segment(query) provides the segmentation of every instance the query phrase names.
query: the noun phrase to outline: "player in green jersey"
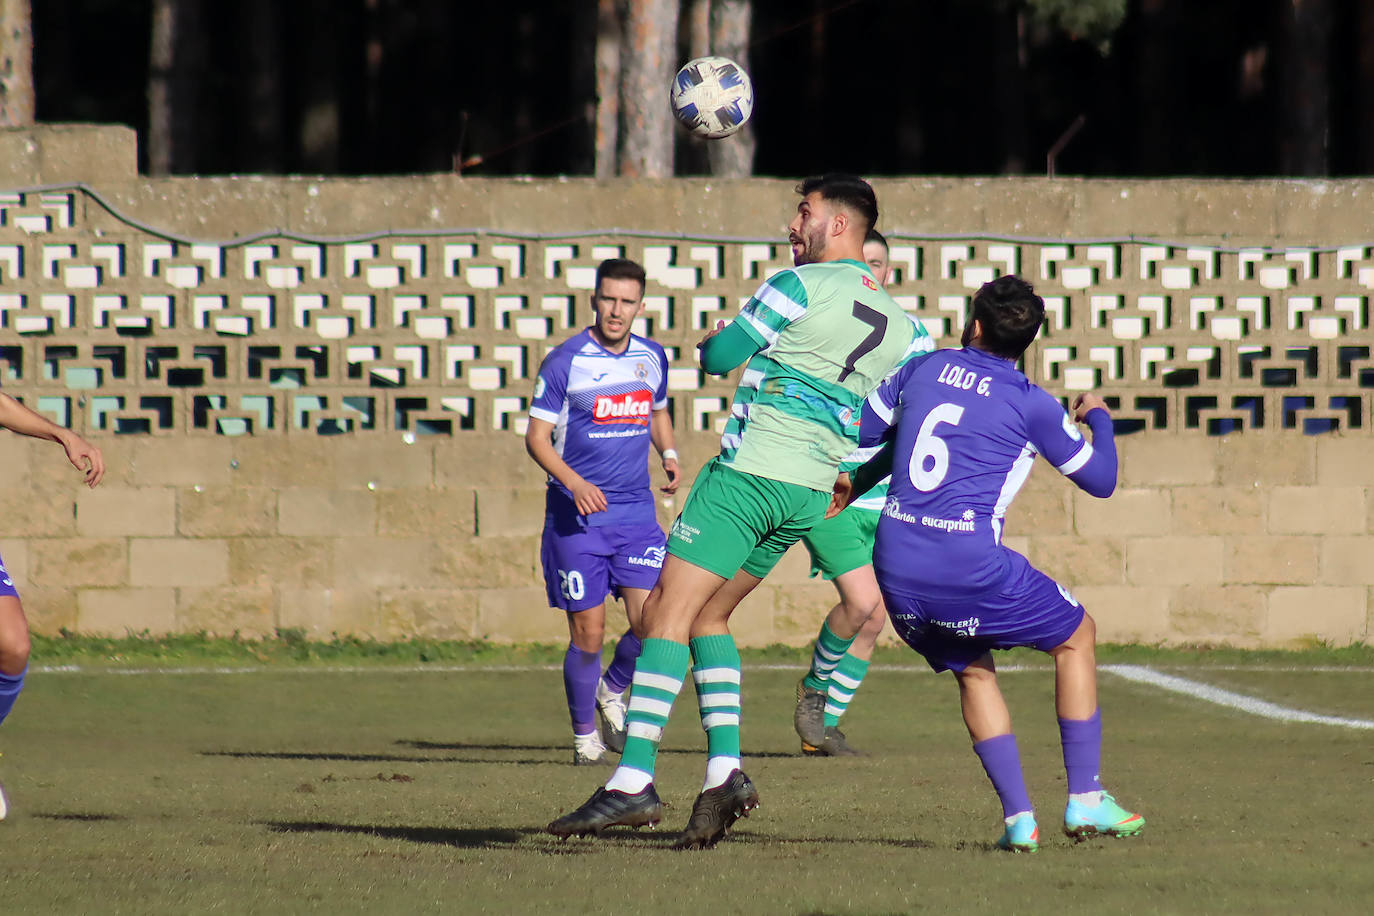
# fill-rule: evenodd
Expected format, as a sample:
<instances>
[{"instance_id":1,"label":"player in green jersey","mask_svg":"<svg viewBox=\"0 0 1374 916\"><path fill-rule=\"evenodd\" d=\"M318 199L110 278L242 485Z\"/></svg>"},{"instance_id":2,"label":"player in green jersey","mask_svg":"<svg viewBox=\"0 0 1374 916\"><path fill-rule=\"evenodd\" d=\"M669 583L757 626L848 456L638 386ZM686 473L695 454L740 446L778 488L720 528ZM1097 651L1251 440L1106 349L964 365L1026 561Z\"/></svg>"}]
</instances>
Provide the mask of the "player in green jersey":
<instances>
[{"instance_id":1,"label":"player in green jersey","mask_svg":"<svg viewBox=\"0 0 1374 916\"><path fill-rule=\"evenodd\" d=\"M860 753L849 745L838 724L866 674L878 639L887 619L872 563L876 527L886 498L886 478L834 518L826 519L802 538L811 558L812 572L834 582L841 601L831 610L816 639L811 667L798 686L794 724L802 740L802 754L813 756L848 756ZM886 286L891 276L889 245L877 229L870 229L863 247L864 259L880 284ZM872 457L878 449L858 449L839 466L848 473ZM913 321L917 330L912 352L929 352L935 345L923 327Z\"/></svg>"},{"instance_id":2,"label":"player in green jersey","mask_svg":"<svg viewBox=\"0 0 1374 916\"><path fill-rule=\"evenodd\" d=\"M802 198L788 229L795 267L770 276L729 325L716 327L699 345L702 369L718 376L744 364L718 454L702 469L670 534L661 577L644 605L644 643L631 686L625 750L611 779L577 810L550 823L548 831L559 836L595 834L608 827L654 825L661 817L661 804L653 783L658 746L671 708L690 666L708 746L706 776L679 847L712 847L735 821L758 804L758 793L740 766L740 658L727 624L732 611L800 537L846 500L849 483L836 469L857 445L855 425L865 396L902 362L914 339L915 327L863 263L862 244L878 213L871 186L854 176L832 174L806 179L796 189Z\"/></svg>"}]
</instances>

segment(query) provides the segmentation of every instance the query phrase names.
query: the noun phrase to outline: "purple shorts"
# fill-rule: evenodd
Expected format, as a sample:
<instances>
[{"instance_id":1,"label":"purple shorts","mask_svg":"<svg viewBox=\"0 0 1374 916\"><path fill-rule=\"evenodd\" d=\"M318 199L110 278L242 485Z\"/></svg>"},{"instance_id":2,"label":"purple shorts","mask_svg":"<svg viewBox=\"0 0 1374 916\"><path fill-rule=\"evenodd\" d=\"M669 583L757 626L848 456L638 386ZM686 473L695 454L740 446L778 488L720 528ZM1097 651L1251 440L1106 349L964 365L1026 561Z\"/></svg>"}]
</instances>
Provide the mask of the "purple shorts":
<instances>
[{"instance_id":1,"label":"purple shorts","mask_svg":"<svg viewBox=\"0 0 1374 916\"><path fill-rule=\"evenodd\" d=\"M657 582L665 554L665 535L656 522L610 526L590 526L558 524L552 516L546 520L541 547L541 560L545 576L549 605L571 613L601 605L611 591L626 588L651 590Z\"/></svg>"},{"instance_id":2,"label":"purple shorts","mask_svg":"<svg viewBox=\"0 0 1374 916\"><path fill-rule=\"evenodd\" d=\"M1067 590L1033 567L1018 552L1008 551L1012 571L1000 588L967 598L920 598L883 591L887 610L897 635L923 656L935 671L962 670L989 650L1028 647L1046 652L1064 643L1080 625L1086 612Z\"/></svg>"},{"instance_id":3,"label":"purple shorts","mask_svg":"<svg viewBox=\"0 0 1374 916\"><path fill-rule=\"evenodd\" d=\"M0 557L0 596L11 596L18 597L18 592L12 578L4 564L3 557Z\"/></svg>"}]
</instances>

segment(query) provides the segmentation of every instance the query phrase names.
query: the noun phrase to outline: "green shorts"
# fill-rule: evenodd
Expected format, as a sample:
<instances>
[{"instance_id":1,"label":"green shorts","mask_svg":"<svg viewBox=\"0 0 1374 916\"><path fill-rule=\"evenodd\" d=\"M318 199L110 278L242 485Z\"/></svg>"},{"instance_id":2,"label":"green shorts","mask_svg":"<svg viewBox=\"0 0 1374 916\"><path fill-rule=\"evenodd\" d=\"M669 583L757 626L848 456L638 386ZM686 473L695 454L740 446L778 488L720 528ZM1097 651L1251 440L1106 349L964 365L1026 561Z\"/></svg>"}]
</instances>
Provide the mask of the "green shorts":
<instances>
[{"instance_id":1,"label":"green shorts","mask_svg":"<svg viewBox=\"0 0 1374 916\"><path fill-rule=\"evenodd\" d=\"M872 565L876 530L881 515L879 511L865 509L849 508L833 518L825 520L817 525L802 539L811 557L811 576L819 575L828 580L866 565Z\"/></svg>"},{"instance_id":2,"label":"green shorts","mask_svg":"<svg viewBox=\"0 0 1374 916\"><path fill-rule=\"evenodd\" d=\"M669 532L667 549L670 554L728 579L741 569L762 579L789 548L824 517L831 495L809 488L737 471L712 459L699 473L682 511Z\"/></svg>"}]
</instances>

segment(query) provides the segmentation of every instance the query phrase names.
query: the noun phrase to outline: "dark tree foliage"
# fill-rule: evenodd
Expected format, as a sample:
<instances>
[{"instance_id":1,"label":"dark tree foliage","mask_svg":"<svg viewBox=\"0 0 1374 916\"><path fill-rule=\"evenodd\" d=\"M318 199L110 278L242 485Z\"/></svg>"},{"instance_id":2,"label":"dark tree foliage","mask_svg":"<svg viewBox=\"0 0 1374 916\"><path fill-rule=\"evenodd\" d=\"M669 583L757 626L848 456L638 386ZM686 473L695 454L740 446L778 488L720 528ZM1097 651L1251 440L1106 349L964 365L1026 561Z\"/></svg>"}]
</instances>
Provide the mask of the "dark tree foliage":
<instances>
[{"instance_id":1,"label":"dark tree foliage","mask_svg":"<svg viewBox=\"0 0 1374 916\"><path fill-rule=\"evenodd\" d=\"M1295 16L1293 0L755 0L747 48L756 91L754 174L789 176L837 167L867 174L1044 174L1046 154L1081 115L1084 124L1058 156L1058 174L1094 176L1352 174L1374 170L1374 14L1365 0L1320 0L1321 18ZM203 5L205 62L198 72L195 169L205 174L234 172L372 174L462 170L466 175L591 174L594 168L595 0L509 0L498 4L453 0L255 0ZM130 124L146 138L150 0L45 0L33 4L35 103L39 121L109 121ZM678 137L677 173L701 174L710 167L699 142ZM1304 66L1319 54L1325 67Z\"/></svg>"}]
</instances>

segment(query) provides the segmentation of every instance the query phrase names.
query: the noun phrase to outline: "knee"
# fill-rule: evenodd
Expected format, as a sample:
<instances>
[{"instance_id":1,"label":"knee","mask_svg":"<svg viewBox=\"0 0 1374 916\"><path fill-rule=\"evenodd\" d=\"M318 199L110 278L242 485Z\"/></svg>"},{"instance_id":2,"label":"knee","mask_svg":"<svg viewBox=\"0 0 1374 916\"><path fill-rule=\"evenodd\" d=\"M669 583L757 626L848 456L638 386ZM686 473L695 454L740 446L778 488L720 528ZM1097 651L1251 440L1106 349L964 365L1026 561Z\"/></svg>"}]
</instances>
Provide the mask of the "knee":
<instances>
[{"instance_id":1,"label":"knee","mask_svg":"<svg viewBox=\"0 0 1374 916\"><path fill-rule=\"evenodd\" d=\"M26 629L9 636L0 647L0 671L7 675L15 676L23 672L28 665L31 646L29 634Z\"/></svg>"},{"instance_id":2,"label":"knee","mask_svg":"<svg viewBox=\"0 0 1374 916\"><path fill-rule=\"evenodd\" d=\"M585 651L598 651L601 647L604 640L604 619L597 619L589 610L570 615L570 637L573 644Z\"/></svg>"},{"instance_id":3,"label":"knee","mask_svg":"<svg viewBox=\"0 0 1374 916\"><path fill-rule=\"evenodd\" d=\"M871 612L861 627L861 633L865 636L875 640L881 633L886 622L886 614L881 601Z\"/></svg>"},{"instance_id":4,"label":"knee","mask_svg":"<svg viewBox=\"0 0 1374 916\"><path fill-rule=\"evenodd\" d=\"M870 623L871 619L878 609L879 601L868 596L844 596L841 603L846 618L855 630L864 627Z\"/></svg>"}]
</instances>

